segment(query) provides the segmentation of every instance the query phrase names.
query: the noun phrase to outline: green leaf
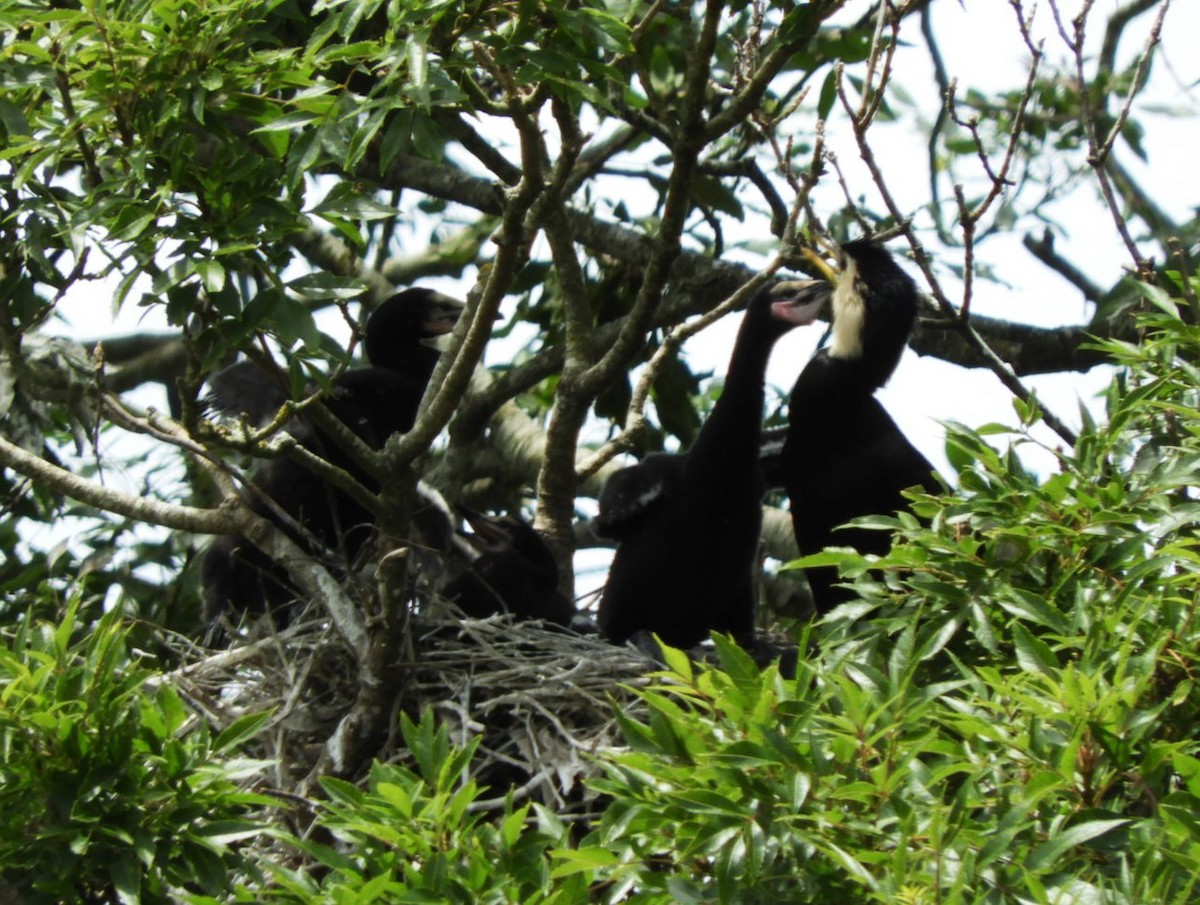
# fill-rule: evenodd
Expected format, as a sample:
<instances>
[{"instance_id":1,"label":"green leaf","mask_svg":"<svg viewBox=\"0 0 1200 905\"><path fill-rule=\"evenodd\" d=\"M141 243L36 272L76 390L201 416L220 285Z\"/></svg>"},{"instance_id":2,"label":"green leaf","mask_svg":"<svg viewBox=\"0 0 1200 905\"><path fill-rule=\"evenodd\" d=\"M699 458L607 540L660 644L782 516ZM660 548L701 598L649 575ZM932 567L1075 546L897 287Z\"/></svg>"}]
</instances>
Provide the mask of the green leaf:
<instances>
[{"instance_id":1,"label":"green leaf","mask_svg":"<svg viewBox=\"0 0 1200 905\"><path fill-rule=\"evenodd\" d=\"M1061 857L1069 850L1132 822L1130 819L1111 819L1109 820L1094 820L1073 826L1035 848L1025 859L1025 866L1030 869L1040 871L1050 870Z\"/></svg>"},{"instance_id":2,"label":"green leaf","mask_svg":"<svg viewBox=\"0 0 1200 905\"><path fill-rule=\"evenodd\" d=\"M237 719L220 733L214 741L214 749L219 752L226 752L238 747L257 735L270 721L274 714L274 708L259 712L247 714Z\"/></svg>"},{"instance_id":3,"label":"green leaf","mask_svg":"<svg viewBox=\"0 0 1200 905\"><path fill-rule=\"evenodd\" d=\"M817 115L820 120L827 120L837 98L837 87L838 73L836 69L831 69L827 74L822 84L817 109Z\"/></svg>"},{"instance_id":4,"label":"green leaf","mask_svg":"<svg viewBox=\"0 0 1200 905\"><path fill-rule=\"evenodd\" d=\"M1051 648L1044 642L1030 633L1020 622L1013 624L1012 629L1018 664L1024 671L1056 674L1060 665Z\"/></svg>"},{"instance_id":5,"label":"green leaf","mask_svg":"<svg viewBox=\"0 0 1200 905\"><path fill-rule=\"evenodd\" d=\"M555 865L551 871L551 877L559 878L581 873L591 874L599 869L614 866L620 862L619 856L610 850L597 846L587 846L574 849L555 849L551 854Z\"/></svg>"}]
</instances>

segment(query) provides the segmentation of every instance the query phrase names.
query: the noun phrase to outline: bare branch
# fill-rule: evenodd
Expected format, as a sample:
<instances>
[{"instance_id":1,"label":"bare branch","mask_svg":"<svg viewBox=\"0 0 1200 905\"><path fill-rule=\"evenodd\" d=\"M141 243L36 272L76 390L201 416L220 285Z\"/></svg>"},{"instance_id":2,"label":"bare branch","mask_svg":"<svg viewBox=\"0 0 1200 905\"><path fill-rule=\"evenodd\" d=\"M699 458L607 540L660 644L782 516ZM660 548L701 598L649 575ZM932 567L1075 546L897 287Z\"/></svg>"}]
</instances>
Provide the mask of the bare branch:
<instances>
[{"instance_id":1,"label":"bare branch","mask_svg":"<svg viewBox=\"0 0 1200 905\"><path fill-rule=\"evenodd\" d=\"M0 436L0 465L10 468L39 484L92 507L134 520L178 530L204 534L227 534L239 531L238 521L227 511L222 509L202 509L163 502L129 494L107 487L64 469L26 451Z\"/></svg>"},{"instance_id":2,"label":"bare branch","mask_svg":"<svg viewBox=\"0 0 1200 905\"><path fill-rule=\"evenodd\" d=\"M1122 131L1130 113L1134 99L1144 86L1146 77L1154 50L1161 39L1161 30L1171 0L1163 0L1142 52L1137 62L1135 73L1126 96L1115 120L1099 149L1095 153L1096 160L1102 165L1108 158L1115 142Z\"/></svg>"},{"instance_id":3,"label":"bare branch","mask_svg":"<svg viewBox=\"0 0 1200 905\"><path fill-rule=\"evenodd\" d=\"M1050 230L1046 228L1040 240L1028 233L1023 239L1023 245L1040 261L1080 290L1086 300L1094 303L1099 301L1104 293L1102 289L1091 281L1085 274L1059 254L1054 247L1054 238Z\"/></svg>"},{"instance_id":4,"label":"bare branch","mask_svg":"<svg viewBox=\"0 0 1200 905\"><path fill-rule=\"evenodd\" d=\"M948 314L968 345L1012 393L1026 403L1032 403L1034 394L1022 384L1010 366L999 357L983 339L973 324L958 315L933 273L928 258L911 223L903 214L889 189L885 178L876 160L866 134L866 124L858 118L839 77L838 92L844 108L850 115L861 157L871 173L873 181L887 208L900 227L914 253L917 264L921 267L939 305ZM1076 435L1063 421L1045 408L1040 408L1044 422L1067 443L1073 446Z\"/></svg>"}]
</instances>

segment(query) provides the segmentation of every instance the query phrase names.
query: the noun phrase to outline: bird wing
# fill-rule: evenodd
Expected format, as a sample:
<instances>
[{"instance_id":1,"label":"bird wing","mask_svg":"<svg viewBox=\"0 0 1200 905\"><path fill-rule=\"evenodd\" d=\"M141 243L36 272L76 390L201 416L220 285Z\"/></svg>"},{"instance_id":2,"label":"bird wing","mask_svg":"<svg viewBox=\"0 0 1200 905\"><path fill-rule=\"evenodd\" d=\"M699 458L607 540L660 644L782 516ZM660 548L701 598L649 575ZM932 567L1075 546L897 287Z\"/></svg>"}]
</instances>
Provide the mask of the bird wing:
<instances>
[{"instance_id":1,"label":"bird wing","mask_svg":"<svg viewBox=\"0 0 1200 905\"><path fill-rule=\"evenodd\" d=\"M202 402L214 413L235 418L245 415L250 424L256 427L263 427L271 422L282 405L289 400L280 383L253 360L243 359L217 372L207 379L209 390Z\"/></svg>"},{"instance_id":2,"label":"bird wing","mask_svg":"<svg viewBox=\"0 0 1200 905\"><path fill-rule=\"evenodd\" d=\"M684 455L659 453L649 455L641 462L618 471L609 478L599 497L599 513L595 521L596 532L602 536L620 540L637 530L647 516L678 492L685 460Z\"/></svg>"}]
</instances>

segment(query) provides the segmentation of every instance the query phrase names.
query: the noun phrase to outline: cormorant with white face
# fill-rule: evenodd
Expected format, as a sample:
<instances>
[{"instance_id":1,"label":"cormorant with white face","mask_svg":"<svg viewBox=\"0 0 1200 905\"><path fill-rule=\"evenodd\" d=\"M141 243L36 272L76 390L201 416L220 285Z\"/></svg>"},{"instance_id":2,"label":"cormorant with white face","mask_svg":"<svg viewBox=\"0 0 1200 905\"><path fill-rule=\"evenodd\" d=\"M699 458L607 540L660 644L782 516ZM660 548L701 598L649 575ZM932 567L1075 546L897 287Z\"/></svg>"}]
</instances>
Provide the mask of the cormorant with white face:
<instances>
[{"instance_id":1,"label":"cormorant with white face","mask_svg":"<svg viewBox=\"0 0 1200 905\"><path fill-rule=\"evenodd\" d=\"M886 553L891 536L878 530L838 528L856 517L893 513L908 506L900 491L917 485L933 494L941 491L930 462L910 443L874 395L895 370L916 320L918 301L917 287L883 247L860 239L842 246L843 262L833 294L832 341L805 366L789 397L789 425L780 465L788 495L797 542L802 555L814 554L829 546L850 546L862 553ZM819 615L853 596L848 589L837 587L836 567L818 567L806 572Z\"/></svg>"},{"instance_id":2,"label":"cormorant with white face","mask_svg":"<svg viewBox=\"0 0 1200 905\"><path fill-rule=\"evenodd\" d=\"M656 456L613 476L600 501L599 528L619 541L598 612L600 631L613 642L622 642L639 632L652 631L673 647L693 647L714 630L730 633L746 642L753 636L755 602L754 575L761 525L761 501L764 491L759 456L766 365L774 343L793 327L813 321L828 297L828 285L810 282L790 282L765 289L749 304L737 337L721 395L689 451L684 456Z\"/></svg>"},{"instance_id":3,"label":"cormorant with white face","mask_svg":"<svg viewBox=\"0 0 1200 905\"><path fill-rule=\"evenodd\" d=\"M427 288L410 288L390 297L372 313L365 328L365 347L370 366L349 369L337 379L326 403L331 413L350 428L372 449L381 449L390 435L409 431L440 352L431 343L452 330L464 304ZM261 463L253 475L254 492L244 491L245 502L260 515L280 521L262 497L267 497L303 530L300 534L284 525L291 538L316 555L328 548L339 552L341 561L351 564L372 532L373 519L366 509L293 460L280 458ZM230 535L214 538L201 565L205 619L210 622L229 610L262 611L284 604L294 596L285 573L242 536ZM207 401L211 410L229 416L244 416L253 427L268 424L288 397L272 376L253 362L242 361L210 377ZM344 470L374 493L379 487L337 443L302 416L287 423L288 431L306 448Z\"/></svg>"}]
</instances>

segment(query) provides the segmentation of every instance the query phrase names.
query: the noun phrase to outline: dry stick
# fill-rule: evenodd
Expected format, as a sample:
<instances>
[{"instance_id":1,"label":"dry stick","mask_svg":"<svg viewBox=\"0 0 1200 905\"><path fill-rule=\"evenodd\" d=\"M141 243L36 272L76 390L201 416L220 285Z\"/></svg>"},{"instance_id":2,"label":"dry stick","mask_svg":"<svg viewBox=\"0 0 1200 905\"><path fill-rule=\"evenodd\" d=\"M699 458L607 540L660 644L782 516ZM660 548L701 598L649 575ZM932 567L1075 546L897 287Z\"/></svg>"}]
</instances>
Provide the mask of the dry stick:
<instances>
[{"instance_id":1,"label":"dry stick","mask_svg":"<svg viewBox=\"0 0 1200 905\"><path fill-rule=\"evenodd\" d=\"M891 66L898 40L899 19L892 20L892 40L887 44L878 88L873 90L872 85L882 49L881 43L891 4L885 1L879 4L877 11L877 19L873 33L858 113L855 118L861 121L864 129L869 127L880 109L885 90L890 78Z\"/></svg>"},{"instance_id":2,"label":"dry stick","mask_svg":"<svg viewBox=\"0 0 1200 905\"><path fill-rule=\"evenodd\" d=\"M620 369L625 367L635 348L643 342L672 266L682 251L681 238L690 204L691 188L698 163L699 153L708 141L704 118L704 99L722 6L718 0L708 0L699 38L694 51L688 61L683 120L672 142L674 163L667 189L656 250L647 261L639 294L614 344L583 376L591 391L597 392ZM622 449L628 447L609 443L602 452L588 458L576 475L578 481L586 480ZM632 443L633 435L622 434L622 444Z\"/></svg>"},{"instance_id":3,"label":"dry stick","mask_svg":"<svg viewBox=\"0 0 1200 905\"><path fill-rule=\"evenodd\" d=\"M1101 50L1098 56L1097 65L1100 72L1110 74L1114 71L1116 55L1120 40L1126 27L1136 18L1163 0L1133 0L1128 5L1116 9L1109 15Z\"/></svg>"},{"instance_id":4,"label":"dry stick","mask_svg":"<svg viewBox=\"0 0 1200 905\"><path fill-rule=\"evenodd\" d=\"M954 184L954 191L959 210L959 218L963 233L964 255L963 297L959 312L959 320L967 321L973 296L975 239L977 225L1010 182L1008 178L1019 144L1028 107L1035 89L1037 75L1043 51L1039 45L1033 49L1033 60L1009 135L1004 157L999 170L994 173L978 128L978 121L973 118L965 122L958 116L953 93L946 96L946 106L953 120L959 125L968 129L974 140L977 156L991 186L984 198L972 209L967 204L962 183ZM1027 24L1018 16L1019 25L1023 30ZM1026 46L1033 46L1030 37L1026 34Z\"/></svg>"},{"instance_id":5,"label":"dry stick","mask_svg":"<svg viewBox=\"0 0 1200 905\"><path fill-rule=\"evenodd\" d=\"M1147 73L1154 48L1161 41L1161 31L1165 16L1170 4L1170 0L1164 0L1160 8L1139 60L1127 94L1115 120L1107 136L1095 156L1101 165L1106 161L1116 140L1129 116L1132 104L1136 96L1144 86Z\"/></svg>"},{"instance_id":6,"label":"dry stick","mask_svg":"<svg viewBox=\"0 0 1200 905\"><path fill-rule=\"evenodd\" d=\"M1085 0L1081 10L1072 21L1073 36L1069 35L1060 13L1057 0L1050 0L1050 5L1060 36L1074 55L1077 83L1080 87L1082 117L1089 146L1088 163L1092 167L1114 224L1136 268L1139 278L1150 281L1153 277L1152 263L1143 257L1127 226L1106 168L1106 159L1117 134L1113 131L1101 142L1098 131L1095 112L1088 103L1083 86L1087 86L1084 70L1084 48L1087 21L1095 0ZM1159 43L1162 23L1170 0L1164 0L1138 64L1138 74L1118 116L1118 124L1125 122L1154 47Z\"/></svg>"},{"instance_id":7,"label":"dry stick","mask_svg":"<svg viewBox=\"0 0 1200 905\"><path fill-rule=\"evenodd\" d=\"M710 119L705 128L705 141L710 142L741 126L760 104L763 97L775 78L788 62L807 42L808 38L804 36L792 42L777 42L772 44L767 56L747 81L745 86L726 107Z\"/></svg>"},{"instance_id":8,"label":"dry stick","mask_svg":"<svg viewBox=\"0 0 1200 905\"><path fill-rule=\"evenodd\" d=\"M945 99L953 95L956 88L955 81L950 78L946 70L944 61L932 27L931 6L927 5L922 9L920 19L922 32L928 50L939 95L943 100L932 126L926 147L929 173L931 206L930 210L939 239L947 246L953 243L944 223L941 210L937 152L949 114Z\"/></svg>"},{"instance_id":9,"label":"dry stick","mask_svg":"<svg viewBox=\"0 0 1200 905\"><path fill-rule=\"evenodd\" d=\"M964 339L981 357L1006 388L1029 406L1034 403L1034 394L1024 386L1011 369L980 336L971 323L960 318L937 280L928 257L909 219L904 216L890 191L867 138L866 130L857 116L846 91L842 74L844 70L839 66L837 82L837 92L843 107L849 116L861 157L871 174L872 179L886 206L908 241L916 259L940 307L953 319L953 323ZM1075 433L1052 412L1039 407L1043 421L1068 444L1073 446L1076 441ZM880 92L885 88L890 73L886 67L881 75Z\"/></svg>"}]
</instances>

